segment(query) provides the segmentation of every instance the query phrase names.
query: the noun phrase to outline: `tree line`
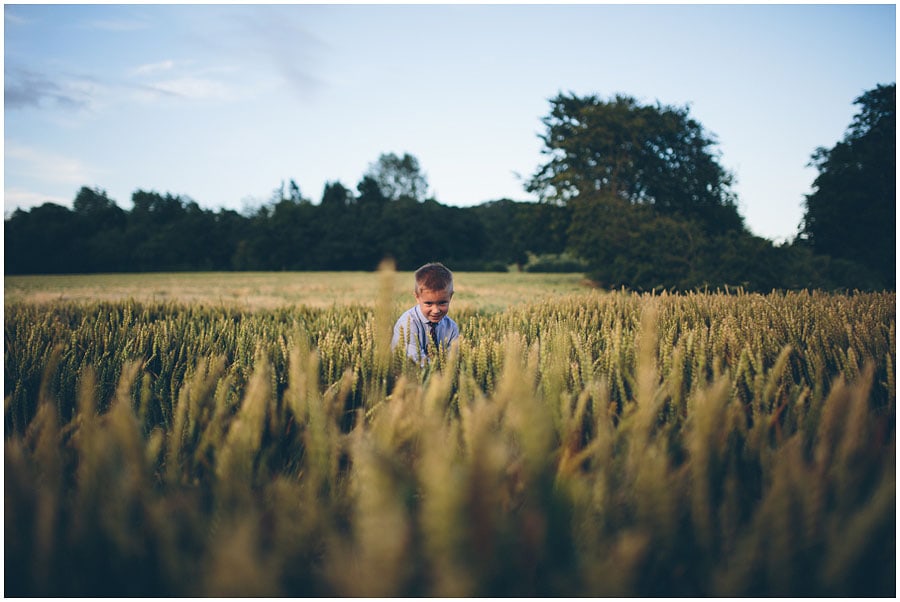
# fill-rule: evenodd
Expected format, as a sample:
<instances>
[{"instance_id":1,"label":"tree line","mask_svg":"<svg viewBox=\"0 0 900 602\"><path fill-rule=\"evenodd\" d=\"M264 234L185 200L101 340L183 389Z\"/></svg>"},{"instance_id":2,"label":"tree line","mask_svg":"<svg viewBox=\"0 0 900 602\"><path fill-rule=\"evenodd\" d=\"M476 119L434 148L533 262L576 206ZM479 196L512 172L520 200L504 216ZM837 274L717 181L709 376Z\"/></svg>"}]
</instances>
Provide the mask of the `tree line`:
<instances>
[{"instance_id":1,"label":"tree line","mask_svg":"<svg viewBox=\"0 0 900 602\"><path fill-rule=\"evenodd\" d=\"M133 193L131 210L123 209L100 188L81 187L70 209L53 203L15 212L5 220L6 274L24 274L222 270L372 270L386 257L392 257L402 271L414 269L427 261L439 260L459 271L503 271L510 269L583 272L600 286L611 288L687 290L730 286L753 290L812 288L876 289L895 288L895 85L873 88L854 101L861 108L842 141L831 149L815 149L811 162L819 171L795 240L779 245L750 233L738 212L730 174L719 165L714 140L685 108L642 104L624 95L607 99L563 93L552 99L543 139L547 160L526 183L526 189L539 195L539 203L499 199L471 207L447 206L428 196L428 182L414 155L381 154L352 191L340 182L326 183L318 204L303 196L295 181L280 186L266 204L246 212L203 209L191 198L141 189Z\"/></svg>"},{"instance_id":2,"label":"tree line","mask_svg":"<svg viewBox=\"0 0 900 602\"><path fill-rule=\"evenodd\" d=\"M191 198L138 190L132 196L133 209L123 210L103 190L82 187L70 208L49 202L28 211L16 210L5 224L6 274L23 274L224 270L374 270L384 257L393 257L400 269L415 269L427 260L439 258L458 270L500 271L515 263L524 268L531 253L541 255L559 253L564 249L567 212L563 207L501 200L467 208L447 206L430 199L420 201L406 196L388 199L365 179L357 196L337 182L327 184L320 204L298 196L277 198L247 214L228 209L212 210L202 208Z\"/></svg>"}]
</instances>

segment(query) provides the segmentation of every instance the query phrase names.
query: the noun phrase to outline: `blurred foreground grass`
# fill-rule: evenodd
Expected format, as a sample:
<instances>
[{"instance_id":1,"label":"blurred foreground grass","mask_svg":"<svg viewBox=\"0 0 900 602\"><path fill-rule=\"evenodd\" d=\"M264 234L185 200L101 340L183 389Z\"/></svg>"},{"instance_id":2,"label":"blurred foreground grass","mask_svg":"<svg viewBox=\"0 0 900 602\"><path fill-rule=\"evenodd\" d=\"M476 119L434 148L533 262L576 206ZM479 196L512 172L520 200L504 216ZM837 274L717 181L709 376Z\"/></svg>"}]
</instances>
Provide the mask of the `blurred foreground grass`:
<instances>
[{"instance_id":1,"label":"blurred foreground grass","mask_svg":"<svg viewBox=\"0 0 900 602\"><path fill-rule=\"evenodd\" d=\"M389 350L390 325L411 299L411 275L387 273L363 276L267 274L234 280L213 275L138 277L137 293L119 278L62 281L6 302L4 367L5 595L19 596L895 596L896 572L895 294L646 295L566 291L575 278L550 283L527 275L459 275L453 312L462 332L459 348L422 369ZM205 287L224 297L203 299Z\"/></svg>"}]
</instances>

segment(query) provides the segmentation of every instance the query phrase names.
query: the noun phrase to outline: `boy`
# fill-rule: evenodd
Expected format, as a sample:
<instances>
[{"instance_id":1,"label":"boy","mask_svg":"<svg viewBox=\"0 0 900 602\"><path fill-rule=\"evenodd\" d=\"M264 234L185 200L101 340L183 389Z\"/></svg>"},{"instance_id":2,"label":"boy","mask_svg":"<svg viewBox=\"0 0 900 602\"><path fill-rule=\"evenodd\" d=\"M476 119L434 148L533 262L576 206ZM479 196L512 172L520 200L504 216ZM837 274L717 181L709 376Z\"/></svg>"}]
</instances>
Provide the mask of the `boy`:
<instances>
[{"instance_id":1,"label":"boy","mask_svg":"<svg viewBox=\"0 0 900 602\"><path fill-rule=\"evenodd\" d=\"M453 295L453 273L441 263L429 263L419 268L415 273L415 284L414 293L417 304L402 314L395 324L391 346L392 350L402 342L405 346L407 356L418 363L423 364L427 363L429 355L434 355L438 348L447 349L459 336L457 324L447 316L451 299Z\"/></svg>"}]
</instances>

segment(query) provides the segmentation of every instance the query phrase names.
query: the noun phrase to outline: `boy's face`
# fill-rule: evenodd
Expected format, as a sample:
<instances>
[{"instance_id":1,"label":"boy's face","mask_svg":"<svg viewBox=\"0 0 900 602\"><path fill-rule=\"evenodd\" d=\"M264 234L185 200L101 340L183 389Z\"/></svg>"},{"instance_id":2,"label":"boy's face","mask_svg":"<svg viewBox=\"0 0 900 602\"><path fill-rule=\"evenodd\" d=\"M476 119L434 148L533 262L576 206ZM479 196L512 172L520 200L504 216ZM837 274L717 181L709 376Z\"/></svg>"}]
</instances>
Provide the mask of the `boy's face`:
<instances>
[{"instance_id":1,"label":"boy's face","mask_svg":"<svg viewBox=\"0 0 900 602\"><path fill-rule=\"evenodd\" d=\"M431 322L438 322L448 313L450 303L453 293L453 289L447 289L435 291L430 289L421 288L415 294L417 303L423 315Z\"/></svg>"}]
</instances>

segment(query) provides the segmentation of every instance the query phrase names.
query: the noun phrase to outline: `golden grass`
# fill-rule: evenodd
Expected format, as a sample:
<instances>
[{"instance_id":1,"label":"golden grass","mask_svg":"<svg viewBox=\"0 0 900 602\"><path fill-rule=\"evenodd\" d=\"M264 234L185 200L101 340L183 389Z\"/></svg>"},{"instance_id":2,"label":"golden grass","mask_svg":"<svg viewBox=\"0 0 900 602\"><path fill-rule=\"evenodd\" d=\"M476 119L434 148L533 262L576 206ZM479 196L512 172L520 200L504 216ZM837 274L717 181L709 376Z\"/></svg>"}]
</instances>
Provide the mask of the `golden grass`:
<instances>
[{"instance_id":1,"label":"golden grass","mask_svg":"<svg viewBox=\"0 0 900 602\"><path fill-rule=\"evenodd\" d=\"M210 272L206 273L169 273L23 276L4 276L4 291L6 303L44 303L62 301L89 303L100 301L138 301L144 303L200 303L252 310L296 306L327 308L334 306L373 305L379 293L379 274L374 272ZM496 311L554 296L585 291L587 286L579 274L497 273L460 273L455 274L456 292L452 309ZM412 305L412 272L397 272L391 298L395 305Z\"/></svg>"},{"instance_id":2,"label":"golden grass","mask_svg":"<svg viewBox=\"0 0 900 602\"><path fill-rule=\"evenodd\" d=\"M895 592L895 294L647 295L584 293L553 295L497 311L453 306L463 335L457 348L424 369L385 349L394 288L410 277L385 270L370 281L365 303L246 308L213 302L73 301L6 303L5 458L6 593L10 595L277 596L893 596Z\"/></svg>"}]
</instances>

